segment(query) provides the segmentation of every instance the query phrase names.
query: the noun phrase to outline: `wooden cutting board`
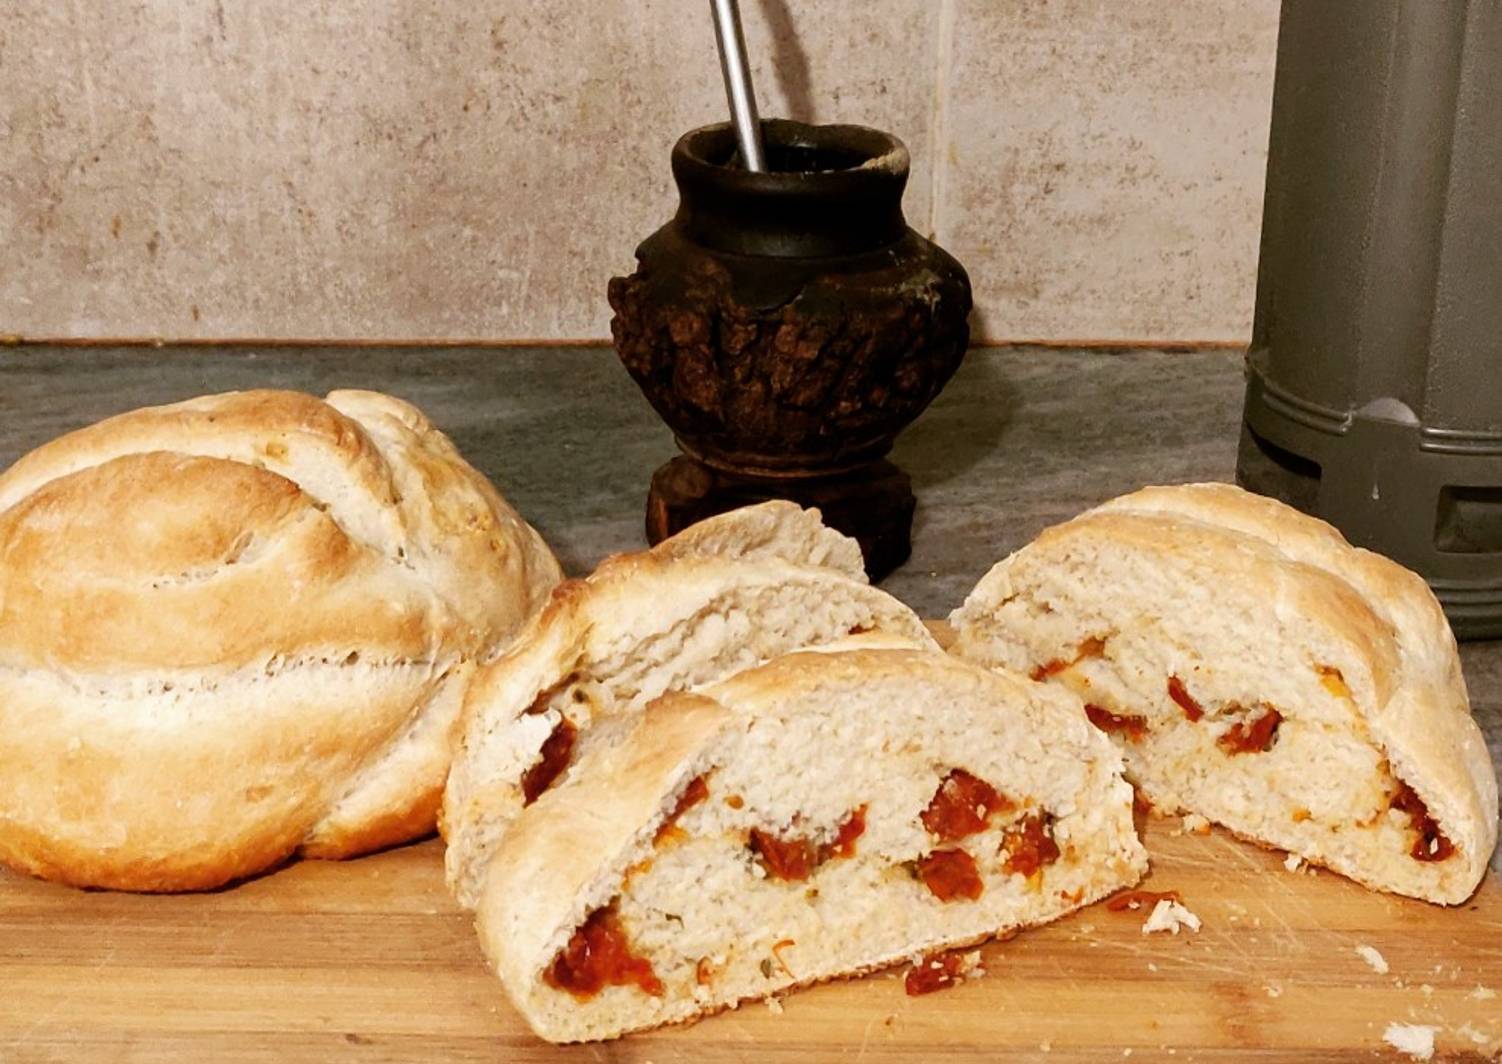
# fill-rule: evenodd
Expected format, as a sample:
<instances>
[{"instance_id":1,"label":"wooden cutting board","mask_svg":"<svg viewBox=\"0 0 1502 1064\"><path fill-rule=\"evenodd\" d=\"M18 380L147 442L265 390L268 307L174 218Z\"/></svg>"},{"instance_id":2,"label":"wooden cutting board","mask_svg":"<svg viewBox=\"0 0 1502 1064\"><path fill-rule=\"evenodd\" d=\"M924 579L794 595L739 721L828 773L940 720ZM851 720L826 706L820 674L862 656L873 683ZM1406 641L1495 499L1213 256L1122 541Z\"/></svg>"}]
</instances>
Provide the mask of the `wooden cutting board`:
<instances>
[{"instance_id":1,"label":"wooden cutting board","mask_svg":"<svg viewBox=\"0 0 1502 1064\"><path fill-rule=\"evenodd\" d=\"M987 975L947 991L909 999L898 971L791 994L777 1007L755 1002L694 1025L592 1046L555 1048L533 1038L485 967L467 916L456 909L443 886L441 844L432 840L348 863L303 862L225 891L169 898L81 892L0 872L0 1064L190 1061L509 1062L853 1062L960 1061L1279 1060L1304 1062L1397 1059L1382 1037L1390 1022L1438 1027L1436 1061L1502 1061L1502 887L1493 875L1466 906L1447 909L1366 891L1331 873L1285 870L1282 858L1221 834L1187 835L1176 819L1150 818L1141 827L1153 864L1145 889L1177 891L1204 923L1199 933L1143 935L1144 912L1109 912L1103 904L982 950ZM1356 948L1375 949L1388 970L1380 973Z\"/></svg>"},{"instance_id":2,"label":"wooden cutting board","mask_svg":"<svg viewBox=\"0 0 1502 1064\"><path fill-rule=\"evenodd\" d=\"M756 1002L697 1024L591 1047L554 1048L532 1038L485 967L467 917L456 910L443 888L440 844L434 840L345 864L305 862L223 892L171 898L85 893L0 873L0 1062L313 1061L675 1062L1091 1060L1212 1060L1324 1061L1392 1058L1381 1038L1390 1021L1438 1026L1438 1060L1490 1060L1502 1052L1502 889L1492 880L1464 907L1452 910L1371 893L1328 873L1289 873L1279 857L1217 833L1202 837L1178 833L1177 821L1150 819L1144 827L1154 866L1147 887L1178 890L1204 923L1200 933L1142 935L1143 914L1094 908L982 950L987 976L919 999L906 997L897 973L790 994L779 1010ZM1355 950L1362 944L1379 950L1390 970L1380 975Z\"/></svg>"}]
</instances>

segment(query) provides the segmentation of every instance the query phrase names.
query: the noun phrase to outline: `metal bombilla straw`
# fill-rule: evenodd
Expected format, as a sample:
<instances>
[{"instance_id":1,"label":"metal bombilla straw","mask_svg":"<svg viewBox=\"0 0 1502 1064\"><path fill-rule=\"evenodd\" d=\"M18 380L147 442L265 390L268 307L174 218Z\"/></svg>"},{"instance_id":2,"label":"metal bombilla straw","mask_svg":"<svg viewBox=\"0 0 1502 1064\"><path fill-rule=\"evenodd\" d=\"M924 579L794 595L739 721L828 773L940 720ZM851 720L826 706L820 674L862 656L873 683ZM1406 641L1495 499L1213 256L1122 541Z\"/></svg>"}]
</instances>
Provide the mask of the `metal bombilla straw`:
<instances>
[{"instance_id":1,"label":"metal bombilla straw","mask_svg":"<svg viewBox=\"0 0 1502 1064\"><path fill-rule=\"evenodd\" d=\"M746 171L763 172L766 168L761 129L747 55L737 0L711 0L718 49L732 121Z\"/></svg>"}]
</instances>

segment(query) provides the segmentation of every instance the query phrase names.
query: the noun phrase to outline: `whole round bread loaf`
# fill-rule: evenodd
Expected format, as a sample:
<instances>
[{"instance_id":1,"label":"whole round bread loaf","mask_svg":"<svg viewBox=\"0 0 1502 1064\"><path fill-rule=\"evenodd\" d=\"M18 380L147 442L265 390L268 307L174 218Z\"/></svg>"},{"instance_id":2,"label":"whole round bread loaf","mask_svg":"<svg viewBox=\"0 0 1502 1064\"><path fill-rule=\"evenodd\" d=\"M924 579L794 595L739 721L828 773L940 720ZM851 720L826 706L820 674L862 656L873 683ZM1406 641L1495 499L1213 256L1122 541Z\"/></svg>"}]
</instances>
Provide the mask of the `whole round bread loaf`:
<instances>
[{"instance_id":1,"label":"whole round bread loaf","mask_svg":"<svg viewBox=\"0 0 1502 1064\"><path fill-rule=\"evenodd\" d=\"M207 889L262 871L293 855L345 858L432 831L464 690L474 666L497 655L562 575L544 542L416 408L386 395L342 390L320 399L291 391L222 394L125 414L58 439L18 461L0 483L0 863L73 885L147 891Z\"/></svg>"}]
</instances>

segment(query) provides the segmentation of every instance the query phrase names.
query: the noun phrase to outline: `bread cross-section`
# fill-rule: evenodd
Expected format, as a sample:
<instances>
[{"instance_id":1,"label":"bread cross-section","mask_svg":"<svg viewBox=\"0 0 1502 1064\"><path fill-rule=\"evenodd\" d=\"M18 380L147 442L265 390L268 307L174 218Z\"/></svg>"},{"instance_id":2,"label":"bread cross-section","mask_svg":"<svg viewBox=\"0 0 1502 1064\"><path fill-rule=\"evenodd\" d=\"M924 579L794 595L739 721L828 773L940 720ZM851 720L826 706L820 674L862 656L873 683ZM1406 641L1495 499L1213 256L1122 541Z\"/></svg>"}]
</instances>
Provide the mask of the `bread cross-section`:
<instances>
[{"instance_id":1,"label":"bread cross-section","mask_svg":"<svg viewBox=\"0 0 1502 1064\"><path fill-rule=\"evenodd\" d=\"M567 783L571 766L594 744L615 742L651 698L711 682L789 651L836 642L857 632L935 647L922 621L898 600L866 583L855 542L821 525L817 512L777 502L730 513L695 526L649 551L607 559L589 578L563 584L505 657L480 672L466 705L460 749L447 786L442 816L449 884L462 904L472 908L487 856L515 816L550 789Z\"/></svg>"},{"instance_id":2,"label":"bread cross-section","mask_svg":"<svg viewBox=\"0 0 1502 1064\"><path fill-rule=\"evenodd\" d=\"M670 695L653 702L620 744L591 751L569 786L547 793L523 812L487 862L477 909L480 938L513 1002L540 1036L555 1041L591 1040L687 1019L795 987L877 969L1056 918L1139 880L1147 859L1133 831L1130 788L1121 777L1120 757L1063 693L922 649L866 649L794 653L694 693Z\"/></svg>"},{"instance_id":3,"label":"bread cross-section","mask_svg":"<svg viewBox=\"0 0 1502 1064\"><path fill-rule=\"evenodd\" d=\"M952 617L958 636L953 652L979 663L1024 671L1041 684L1066 687L1080 697L1087 718L1120 746L1132 781L1161 812L1196 812L1247 838L1278 848L1378 889L1455 905L1471 896L1486 868L1497 833L1497 783L1481 733L1471 717L1454 639L1436 600L1421 578L1379 555L1352 547L1333 528L1278 503L1223 484L1143 489L1050 530L991 570Z\"/></svg>"}]
</instances>

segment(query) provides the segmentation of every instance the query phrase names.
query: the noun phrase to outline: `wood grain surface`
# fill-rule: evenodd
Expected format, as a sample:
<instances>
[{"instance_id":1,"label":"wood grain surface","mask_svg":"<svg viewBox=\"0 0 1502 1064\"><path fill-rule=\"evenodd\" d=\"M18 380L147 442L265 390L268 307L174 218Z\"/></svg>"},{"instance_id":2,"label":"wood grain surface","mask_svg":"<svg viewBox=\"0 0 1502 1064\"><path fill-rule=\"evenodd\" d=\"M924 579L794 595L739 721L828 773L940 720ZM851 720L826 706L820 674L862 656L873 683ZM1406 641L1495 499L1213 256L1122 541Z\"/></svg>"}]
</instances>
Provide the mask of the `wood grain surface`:
<instances>
[{"instance_id":1,"label":"wood grain surface","mask_svg":"<svg viewBox=\"0 0 1502 1064\"><path fill-rule=\"evenodd\" d=\"M1215 831L1195 835L1176 818L1139 815L1138 826L1152 861L1143 889L1176 892L1204 924L1199 932L1142 934L1146 910L1110 912L1103 903L981 950L985 975L928 997L906 997L899 969L797 992L774 1004L753 1002L698 1023L589 1046L555 1047L533 1037L486 967L469 921L445 892L441 842L433 839L347 863L305 861L223 891L170 897L84 892L0 872L0 1064L128 1062L445 1062L686 1064L953 1061L1406 1061L1382 1040L1391 1022L1435 1027L1435 1062L1502 1062L1502 884L1492 872L1468 904L1447 908L1371 892L1325 870L1285 868L1283 857ZM927 622L942 645L952 638L944 622Z\"/></svg>"},{"instance_id":2,"label":"wood grain surface","mask_svg":"<svg viewBox=\"0 0 1502 1064\"><path fill-rule=\"evenodd\" d=\"M792 994L778 1010L757 1002L693 1025L594 1046L557 1048L533 1039L484 965L468 917L455 909L443 887L440 843L436 839L349 863L304 862L221 892L167 898L83 892L0 873L0 1061L10 1064L112 1061L320 1061L673 1062L1091 1060L1225 1060L1341 1061L1392 1058L1381 1038L1390 1021L1437 1025L1438 1061L1502 1059L1502 995L1502 942L1502 890L1492 877L1469 904L1453 910L1371 893L1327 872L1286 872L1280 857L1219 834L1183 834L1177 821L1153 817L1143 827L1154 865L1146 887L1177 890L1205 925L1199 933L1142 935L1143 912L1111 913L1101 905L983 950L985 977L923 998L905 997L898 971ZM1361 944L1378 950L1391 970L1380 975L1355 950Z\"/></svg>"}]
</instances>

